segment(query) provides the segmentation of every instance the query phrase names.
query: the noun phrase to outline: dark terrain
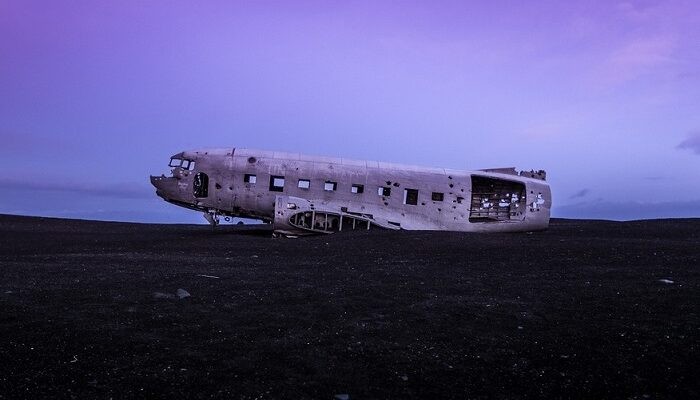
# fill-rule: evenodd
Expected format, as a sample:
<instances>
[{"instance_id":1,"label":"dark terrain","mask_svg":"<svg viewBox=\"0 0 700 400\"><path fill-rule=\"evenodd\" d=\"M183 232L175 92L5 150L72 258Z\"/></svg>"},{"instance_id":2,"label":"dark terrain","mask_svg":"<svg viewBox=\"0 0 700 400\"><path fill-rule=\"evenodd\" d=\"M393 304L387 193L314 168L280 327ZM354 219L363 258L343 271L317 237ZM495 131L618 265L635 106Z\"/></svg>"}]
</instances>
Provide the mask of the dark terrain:
<instances>
[{"instance_id":1,"label":"dark terrain","mask_svg":"<svg viewBox=\"0 0 700 400\"><path fill-rule=\"evenodd\" d=\"M263 227L224 226L214 234L207 226L130 224L7 216L0 217L0 398L187 398L330 399L346 393L351 399L458 398L700 398L700 219L625 222L554 220L549 231L517 234L479 234L374 230L296 239L273 239ZM178 289L185 289L191 296L179 299Z\"/></svg>"}]
</instances>

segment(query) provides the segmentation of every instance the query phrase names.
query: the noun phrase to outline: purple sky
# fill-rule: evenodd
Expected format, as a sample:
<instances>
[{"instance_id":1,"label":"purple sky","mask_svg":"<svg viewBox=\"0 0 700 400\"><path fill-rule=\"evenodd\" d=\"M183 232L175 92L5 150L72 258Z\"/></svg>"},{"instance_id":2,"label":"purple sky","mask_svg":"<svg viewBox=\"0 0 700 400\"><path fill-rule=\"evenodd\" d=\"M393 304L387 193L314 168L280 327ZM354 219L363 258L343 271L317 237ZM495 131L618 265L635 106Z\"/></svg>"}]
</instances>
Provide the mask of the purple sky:
<instances>
[{"instance_id":1,"label":"purple sky","mask_svg":"<svg viewBox=\"0 0 700 400\"><path fill-rule=\"evenodd\" d=\"M673 216L700 217L700 2L692 1L482 2L449 1L401 2L298 2L14 1L0 0L0 150L4 167L0 213L149 221L203 221L199 215L164 204L147 184L148 175L166 172L168 156L185 149L207 147L246 147L465 169L510 166L526 169L547 169L554 196L554 216L625 219Z\"/></svg>"}]
</instances>

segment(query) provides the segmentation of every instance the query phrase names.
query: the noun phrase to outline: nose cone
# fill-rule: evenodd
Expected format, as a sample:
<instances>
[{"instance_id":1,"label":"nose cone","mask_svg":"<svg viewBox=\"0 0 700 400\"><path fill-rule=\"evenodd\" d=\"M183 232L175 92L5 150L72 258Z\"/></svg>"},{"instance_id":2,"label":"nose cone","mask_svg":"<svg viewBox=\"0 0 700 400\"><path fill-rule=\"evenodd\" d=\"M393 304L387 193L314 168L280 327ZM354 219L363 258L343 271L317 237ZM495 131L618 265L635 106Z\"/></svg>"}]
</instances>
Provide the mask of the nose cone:
<instances>
[{"instance_id":1,"label":"nose cone","mask_svg":"<svg viewBox=\"0 0 700 400\"><path fill-rule=\"evenodd\" d=\"M175 191L177 187L176 179L171 177L167 177L164 175L159 176L150 176L150 180L152 185L156 188L156 194L160 197L167 200L171 198L175 195Z\"/></svg>"},{"instance_id":2,"label":"nose cone","mask_svg":"<svg viewBox=\"0 0 700 400\"><path fill-rule=\"evenodd\" d=\"M156 188L156 194L161 197L162 197L159 188L160 190L160 178L164 178L164 174L163 176L155 176L151 175L150 177L150 181L152 185Z\"/></svg>"}]
</instances>

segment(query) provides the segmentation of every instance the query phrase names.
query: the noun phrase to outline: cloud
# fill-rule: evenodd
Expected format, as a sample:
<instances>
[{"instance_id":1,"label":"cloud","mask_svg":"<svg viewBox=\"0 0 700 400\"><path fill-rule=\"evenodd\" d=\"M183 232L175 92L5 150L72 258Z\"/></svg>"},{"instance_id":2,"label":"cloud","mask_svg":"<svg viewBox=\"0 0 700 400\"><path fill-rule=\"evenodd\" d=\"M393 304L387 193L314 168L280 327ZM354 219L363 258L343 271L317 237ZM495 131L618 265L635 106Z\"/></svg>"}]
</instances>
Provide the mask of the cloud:
<instances>
[{"instance_id":1,"label":"cloud","mask_svg":"<svg viewBox=\"0 0 700 400\"><path fill-rule=\"evenodd\" d=\"M101 196L115 198L132 199L153 198L155 189L151 189L148 185L137 183L115 183L111 184L79 183L67 181L63 181L59 179L50 180L26 179L22 180L16 179L0 178L0 185L4 190L13 189L25 191L42 191L69 192L81 195Z\"/></svg>"},{"instance_id":2,"label":"cloud","mask_svg":"<svg viewBox=\"0 0 700 400\"><path fill-rule=\"evenodd\" d=\"M694 200L671 202L653 203L631 202L611 202L598 199L594 201L588 201L575 204L560 206L555 206L552 212L552 217L559 218L594 219L621 220L655 219L664 218L696 218L700 217L700 200Z\"/></svg>"},{"instance_id":3,"label":"cloud","mask_svg":"<svg viewBox=\"0 0 700 400\"><path fill-rule=\"evenodd\" d=\"M54 133L40 132L35 132L27 130L0 127L0 155L5 157L10 156L18 156L25 157L29 155L45 157L50 156L58 156L69 151L79 145L72 138L66 135L59 135ZM49 148L52 152L47 152Z\"/></svg>"},{"instance_id":4,"label":"cloud","mask_svg":"<svg viewBox=\"0 0 700 400\"><path fill-rule=\"evenodd\" d=\"M585 188L575 193L568 198L570 199L574 199L581 198L586 196L590 193L590 189Z\"/></svg>"},{"instance_id":5,"label":"cloud","mask_svg":"<svg viewBox=\"0 0 700 400\"><path fill-rule=\"evenodd\" d=\"M617 4L616 7L624 17L637 22L644 22L654 17L658 17L659 11L661 11L657 4L643 4L639 2L629 2L625 1Z\"/></svg>"},{"instance_id":6,"label":"cloud","mask_svg":"<svg viewBox=\"0 0 700 400\"><path fill-rule=\"evenodd\" d=\"M700 155L700 129L690 134L688 138L682 142L676 147L679 149L690 149L696 154Z\"/></svg>"},{"instance_id":7,"label":"cloud","mask_svg":"<svg viewBox=\"0 0 700 400\"><path fill-rule=\"evenodd\" d=\"M696 79L700 77L700 73L693 71L683 71L676 74L676 78L680 80L692 80Z\"/></svg>"},{"instance_id":8,"label":"cloud","mask_svg":"<svg viewBox=\"0 0 700 400\"><path fill-rule=\"evenodd\" d=\"M602 77L606 82L614 84L623 83L654 72L661 68L670 64L674 61L673 54L677 46L677 41L674 37L662 35L648 37L635 39L626 43L614 50L603 65Z\"/></svg>"}]
</instances>

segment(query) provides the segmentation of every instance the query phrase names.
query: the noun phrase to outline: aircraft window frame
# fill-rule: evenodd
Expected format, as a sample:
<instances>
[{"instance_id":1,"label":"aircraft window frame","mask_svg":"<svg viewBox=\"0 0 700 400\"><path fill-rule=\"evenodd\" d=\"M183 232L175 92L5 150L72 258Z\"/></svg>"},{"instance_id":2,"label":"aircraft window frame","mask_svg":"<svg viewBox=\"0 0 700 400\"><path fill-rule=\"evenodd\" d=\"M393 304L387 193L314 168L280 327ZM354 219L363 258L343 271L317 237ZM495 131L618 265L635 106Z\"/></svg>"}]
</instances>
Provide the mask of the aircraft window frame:
<instances>
[{"instance_id":1,"label":"aircraft window frame","mask_svg":"<svg viewBox=\"0 0 700 400\"><path fill-rule=\"evenodd\" d=\"M255 184L257 183L257 178L256 174L244 174L244 183Z\"/></svg>"},{"instance_id":2,"label":"aircraft window frame","mask_svg":"<svg viewBox=\"0 0 700 400\"><path fill-rule=\"evenodd\" d=\"M351 193L358 194L360 194L364 192L364 185L360 184L352 184L351 189Z\"/></svg>"},{"instance_id":3,"label":"aircraft window frame","mask_svg":"<svg viewBox=\"0 0 700 400\"><path fill-rule=\"evenodd\" d=\"M298 182L298 188L306 190L310 189L310 180L308 179L299 179Z\"/></svg>"},{"instance_id":4,"label":"aircraft window frame","mask_svg":"<svg viewBox=\"0 0 700 400\"><path fill-rule=\"evenodd\" d=\"M440 202L444 201L444 193L440 192L432 192L432 193L431 197L432 201L440 201Z\"/></svg>"},{"instance_id":5,"label":"aircraft window frame","mask_svg":"<svg viewBox=\"0 0 700 400\"><path fill-rule=\"evenodd\" d=\"M172 168L181 168L187 170L193 170L195 165L195 161L187 159L173 158L171 158L169 163L168 166ZM179 161L179 163L174 163L174 161Z\"/></svg>"},{"instance_id":6,"label":"aircraft window frame","mask_svg":"<svg viewBox=\"0 0 700 400\"><path fill-rule=\"evenodd\" d=\"M381 186L379 186L377 192L378 195L381 196L386 197L390 197L391 195L391 187Z\"/></svg>"},{"instance_id":7,"label":"aircraft window frame","mask_svg":"<svg viewBox=\"0 0 700 400\"><path fill-rule=\"evenodd\" d=\"M269 187L269 191L278 192L283 192L284 190L285 178L284 176L276 176L272 175L271 177L270 175Z\"/></svg>"},{"instance_id":8,"label":"aircraft window frame","mask_svg":"<svg viewBox=\"0 0 700 400\"><path fill-rule=\"evenodd\" d=\"M413 189L407 188L405 189L404 190L404 196L403 203L407 205L416 205L418 204L418 200L419 190L417 189Z\"/></svg>"},{"instance_id":9,"label":"aircraft window frame","mask_svg":"<svg viewBox=\"0 0 700 400\"><path fill-rule=\"evenodd\" d=\"M337 189L337 182L331 181L325 181L324 184L324 191L330 191L328 192L336 191Z\"/></svg>"}]
</instances>

